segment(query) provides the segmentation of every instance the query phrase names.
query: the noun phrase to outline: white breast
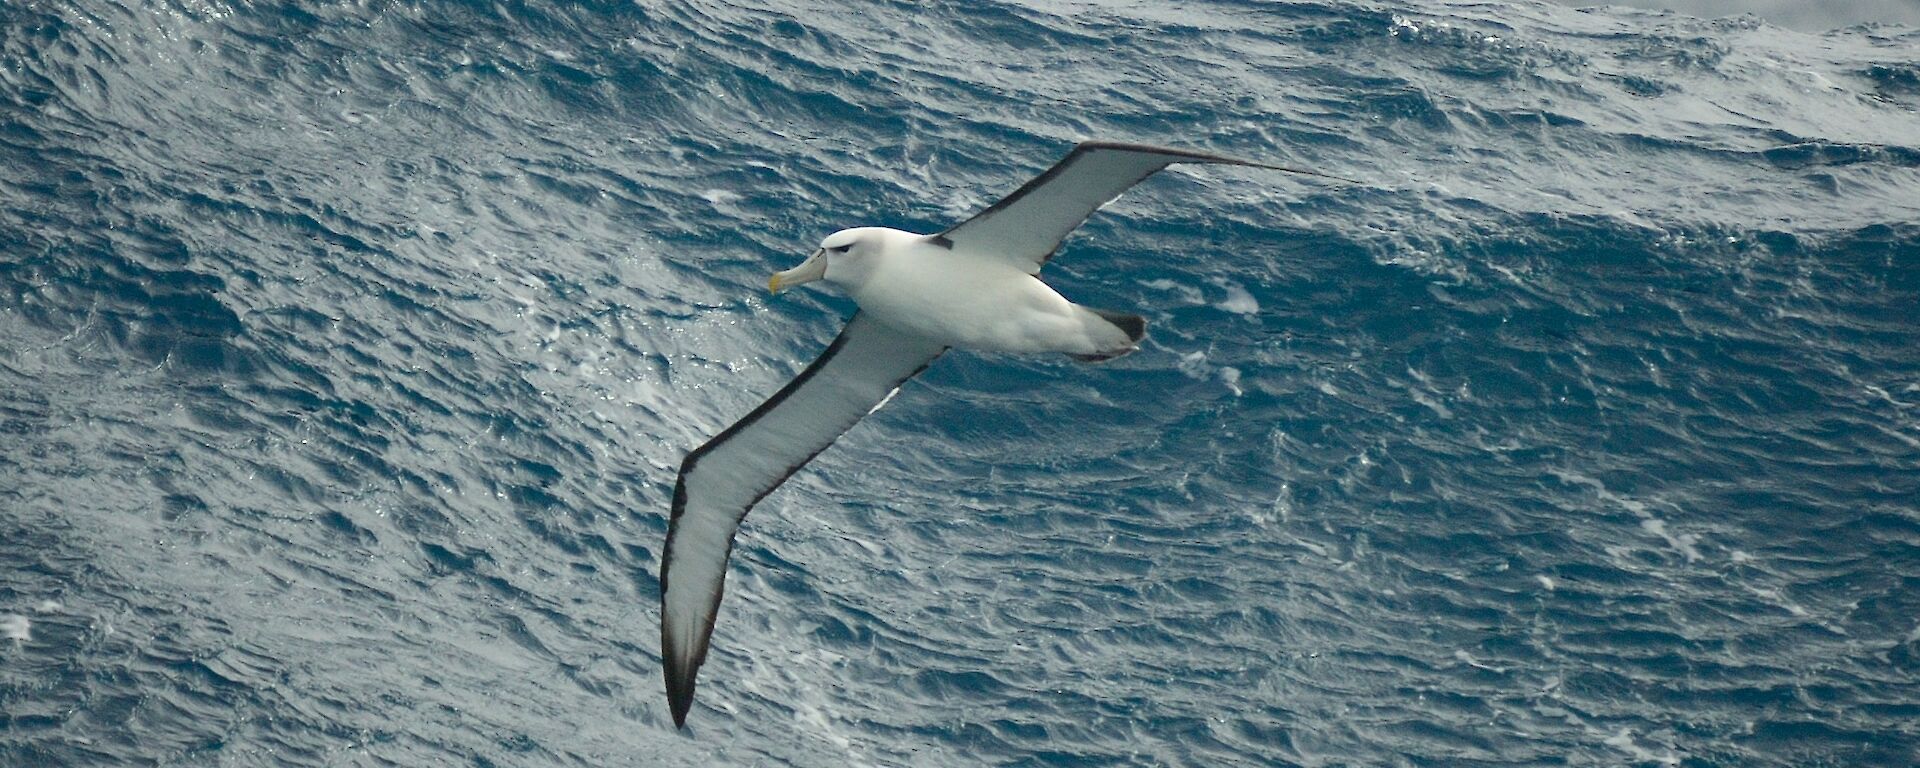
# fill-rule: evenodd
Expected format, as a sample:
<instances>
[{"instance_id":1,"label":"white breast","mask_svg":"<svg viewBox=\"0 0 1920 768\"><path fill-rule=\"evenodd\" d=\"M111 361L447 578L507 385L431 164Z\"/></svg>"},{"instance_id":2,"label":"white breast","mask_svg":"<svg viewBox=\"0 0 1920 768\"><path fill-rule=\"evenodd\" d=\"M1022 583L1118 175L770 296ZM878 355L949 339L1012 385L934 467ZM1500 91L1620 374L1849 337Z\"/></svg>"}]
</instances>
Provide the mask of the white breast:
<instances>
[{"instance_id":1,"label":"white breast","mask_svg":"<svg viewBox=\"0 0 1920 768\"><path fill-rule=\"evenodd\" d=\"M904 237L892 237L862 284L851 287L851 294L866 314L901 330L957 347L1002 352L1079 352L1088 347L1077 308L1044 283L1002 259L980 258L948 250L910 233L900 232Z\"/></svg>"}]
</instances>

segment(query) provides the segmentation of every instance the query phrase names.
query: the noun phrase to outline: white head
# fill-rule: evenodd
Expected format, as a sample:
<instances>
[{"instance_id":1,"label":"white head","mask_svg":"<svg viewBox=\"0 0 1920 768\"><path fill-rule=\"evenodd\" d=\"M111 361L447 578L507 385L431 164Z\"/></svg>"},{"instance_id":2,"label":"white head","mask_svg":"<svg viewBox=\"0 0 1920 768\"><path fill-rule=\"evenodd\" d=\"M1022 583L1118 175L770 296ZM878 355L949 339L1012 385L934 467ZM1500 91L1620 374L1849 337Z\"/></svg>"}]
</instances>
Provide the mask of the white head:
<instances>
[{"instance_id":1,"label":"white head","mask_svg":"<svg viewBox=\"0 0 1920 768\"><path fill-rule=\"evenodd\" d=\"M880 255L887 230L876 227L862 227L838 231L825 238L817 249L799 266L773 275L769 283L770 290L776 293L787 287L823 279L846 288L862 283Z\"/></svg>"}]
</instances>

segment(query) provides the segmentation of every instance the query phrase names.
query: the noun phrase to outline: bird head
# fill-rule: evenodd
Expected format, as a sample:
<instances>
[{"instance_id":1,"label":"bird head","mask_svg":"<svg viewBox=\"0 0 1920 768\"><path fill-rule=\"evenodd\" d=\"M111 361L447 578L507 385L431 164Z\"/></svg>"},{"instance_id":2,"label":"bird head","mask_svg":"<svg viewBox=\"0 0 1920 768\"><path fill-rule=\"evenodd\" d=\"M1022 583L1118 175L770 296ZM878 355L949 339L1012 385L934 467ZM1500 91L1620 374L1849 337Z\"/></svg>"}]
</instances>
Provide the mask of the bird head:
<instances>
[{"instance_id":1,"label":"bird head","mask_svg":"<svg viewBox=\"0 0 1920 768\"><path fill-rule=\"evenodd\" d=\"M874 228L855 228L840 231L826 237L812 254L797 267L773 274L769 282L770 292L777 293L788 287L823 279L828 282L844 286L857 281L858 276L864 273L878 241Z\"/></svg>"}]
</instances>

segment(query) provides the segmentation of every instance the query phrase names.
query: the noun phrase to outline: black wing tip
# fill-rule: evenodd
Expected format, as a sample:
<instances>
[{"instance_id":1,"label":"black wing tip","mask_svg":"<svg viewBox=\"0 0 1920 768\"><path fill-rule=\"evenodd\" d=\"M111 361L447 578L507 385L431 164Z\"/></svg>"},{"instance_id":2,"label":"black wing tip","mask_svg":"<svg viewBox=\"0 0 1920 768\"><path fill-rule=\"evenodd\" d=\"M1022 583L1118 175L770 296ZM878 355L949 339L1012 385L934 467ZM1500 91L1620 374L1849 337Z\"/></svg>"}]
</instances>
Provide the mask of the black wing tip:
<instances>
[{"instance_id":1,"label":"black wing tip","mask_svg":"<svg viewBox=\"0 0 1920 768\"><path fill-rule=\"evenodd\" d=\"M684 729L693 701L696 681L691 669L685 673L679 673L674 663L669 659L665 664L665 675L669 706L676 729Z\"/></svg>"},{"instance_id":2,"label":"black wing tip","mask_svg":"<svg viewBox=\"0 0 1920 768\"><path fill-rule=\"evenodd\" d=\"M712 598L703 632L696 641L690 654L675 640L669 630L666 603L666 592L663 585L661 639L662 665L666 692L670 709L676 728L683 729L694 700L698 673L706 659L720 603L724 594L724 572L718 590ZM731 542L727 554L730 559Z\"/></svg>"}]
</instances>

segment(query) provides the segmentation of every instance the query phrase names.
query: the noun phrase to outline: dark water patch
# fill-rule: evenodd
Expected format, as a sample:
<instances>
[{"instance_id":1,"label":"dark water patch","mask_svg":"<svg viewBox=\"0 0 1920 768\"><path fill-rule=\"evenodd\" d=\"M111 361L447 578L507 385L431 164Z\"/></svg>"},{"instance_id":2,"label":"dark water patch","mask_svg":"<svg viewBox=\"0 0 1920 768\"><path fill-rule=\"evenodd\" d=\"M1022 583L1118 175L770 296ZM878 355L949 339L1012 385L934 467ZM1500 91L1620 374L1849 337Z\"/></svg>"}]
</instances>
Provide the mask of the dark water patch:
<instances>
[{"instance_id":1,"label":"dark water patch","mask_svg":"<svg viewBox=\"0 0 1920 768\"><path fill-rule=\"evenodd\" d=\"M1601 75L1613 80L1627 93L1644 98L1655 98L1680 91L1679 85L1640 75L1630 74L1605 74Z\"/></svg>"},{"instance_id":2,"label":"dark water patch","mask_svg":"<svg viewBox=\"0 0 1920 768\"><path fill-rule=\"evenodd\" d=\"M1861 73L1875 84L1881 94L1890 97L1909 96L1920 94L1920 68L1910 64L1873 64Z\"/></svg>"},{"instance_id":3,"label":"dark water patch","mask_svg":"<svg viewBox=\"0 0 1920 768\"><path fill-rule=\"evenodd\" d=\"M1769 149L1762 153L1765 159L1777 167L1798 170L1814 167L1843 166L1866 163L1880 164L1898 167L1920 167L1920 151L1897 146L1851 145L1822 142L1804 142Z\"/></svg>"},{"instance_id":4,"label":"dark water patch","mask_svg":"<svg viewBox=\"0 0 1920 768\"><path fill-rule=\"evenodd\" d=\"M451 548L430 542L423 542L419 545L422 552L427 556L436 575L448 575L456 573L470 573L475 571L478 561L491 559L485 552L458 552Z\"/></svg>"}]
</instances>

